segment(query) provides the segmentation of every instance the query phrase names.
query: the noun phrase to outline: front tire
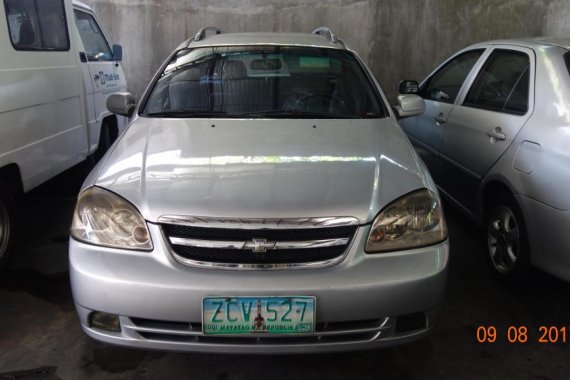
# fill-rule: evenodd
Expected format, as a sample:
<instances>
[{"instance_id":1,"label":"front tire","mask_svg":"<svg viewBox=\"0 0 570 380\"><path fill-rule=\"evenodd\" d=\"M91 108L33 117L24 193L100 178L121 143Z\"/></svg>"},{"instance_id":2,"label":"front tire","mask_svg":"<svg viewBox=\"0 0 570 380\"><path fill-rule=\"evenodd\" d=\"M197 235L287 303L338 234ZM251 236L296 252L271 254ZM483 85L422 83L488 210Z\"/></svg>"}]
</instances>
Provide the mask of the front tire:
<instances>
[{"instance_id":1,"label":"front tire","mask_svg":"<svg viewBox=\"0 0 570 380\"><path fill-rule=\"evenodd\" d=\"M530 272L531 267L530 260L530 252L525 222L520 208L514 199L510 194L503 193L497 196L489 203L486 221L487 260L490 269L494 277L505 284L515 286L519 285L526 280Z\"/></svg>"},{"instance_id":2,"label":"front tire","mask_svg":"<svg viewBox=\"0 0 570 380\"><path fill-rule=\"evenodd\" d=\"M14 206L14 201L11 195L5 187L0 183L0 273L7 268L13 251L16 233L16 228Z\"/></svg>"},{"instance_id":3,"label":"front tire","mask_svg":"<svg viewBox=\"0 0 570 380\"><path fill-rule=\"evenodd\" d=\"M97 151L95 153L95 157L97 161L101 159L117 138L117 134L116 127L112 121L106 120L102 124L101 128L98 147Z\"/></svg>"}]
</instances>

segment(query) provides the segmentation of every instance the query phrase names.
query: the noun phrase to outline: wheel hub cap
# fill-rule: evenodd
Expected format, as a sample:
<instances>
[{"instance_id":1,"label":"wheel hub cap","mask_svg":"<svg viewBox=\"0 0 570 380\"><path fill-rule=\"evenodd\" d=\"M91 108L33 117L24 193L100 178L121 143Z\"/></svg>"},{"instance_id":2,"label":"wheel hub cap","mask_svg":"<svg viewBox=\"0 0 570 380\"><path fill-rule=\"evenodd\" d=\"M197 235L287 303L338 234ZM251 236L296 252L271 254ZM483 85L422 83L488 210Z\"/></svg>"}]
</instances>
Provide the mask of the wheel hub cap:
<instances>
[{"instance_id":1,"label":"wheel hub cap","mask_svg":"<svg viewBox=\"0 0 570 380\"><path fill-rule=\"evenodd\" d=\"M514 267L517 261L519 250L519 227L513 212L507 207L503 205L496 208L491 216L488 228L488 248L491 259L494 266L500 273L509 273Z\"/></svg>"}]
</instances>

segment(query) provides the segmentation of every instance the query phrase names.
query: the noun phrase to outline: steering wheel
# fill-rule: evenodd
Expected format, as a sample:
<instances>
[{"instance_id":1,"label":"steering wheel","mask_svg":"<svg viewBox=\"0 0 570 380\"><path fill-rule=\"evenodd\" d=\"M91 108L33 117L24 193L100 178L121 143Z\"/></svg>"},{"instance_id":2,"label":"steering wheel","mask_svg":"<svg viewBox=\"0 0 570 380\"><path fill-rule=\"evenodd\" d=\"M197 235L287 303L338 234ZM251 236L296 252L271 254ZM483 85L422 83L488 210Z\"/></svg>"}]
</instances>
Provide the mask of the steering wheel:
<instances>
[{"instance_id":1,"label":"steering wheel","mask_svg":"<svg viewBox=\"0 0 570 380\"><path fill-rule=\"evenodd\" d=\"M295 97L293 104L295 109L304 110L308 111L318 109L323 109L324 112L328 113L331 106L337 108L340 113L347 111L347 106L344 100L334 95L327 93L307 93L301 94L297 93L289 95ZM288 99L286 99L285 104Z\"/></svg>"}]
</instances>

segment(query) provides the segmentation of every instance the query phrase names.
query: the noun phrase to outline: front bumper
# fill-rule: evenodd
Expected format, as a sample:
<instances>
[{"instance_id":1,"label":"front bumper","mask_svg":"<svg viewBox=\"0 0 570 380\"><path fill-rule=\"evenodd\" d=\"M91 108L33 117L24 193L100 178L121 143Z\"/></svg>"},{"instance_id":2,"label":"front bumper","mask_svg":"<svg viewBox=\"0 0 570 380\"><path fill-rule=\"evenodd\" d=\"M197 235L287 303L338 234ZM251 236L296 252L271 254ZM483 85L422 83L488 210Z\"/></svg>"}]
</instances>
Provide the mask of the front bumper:
<instances>
[{"instance_id":1,"label":"front bumper","mask_svg":"<svg viewBox=\"0 0 570 380\"><path fill-rule=\"evenodd\" d=\"M318 352L330 352L381 347L408 342L425 336L433 326L435 311L444 296L450 246L447 241L438 245L400 252L366 255L363 248L369 231L369 226L359 228L346 259L338 265L318 269L237 271L233 270L192 268L181 264L173 259L157 225L149 225L154 245L153 252L140 252L111 249L84 244L70 239L70 271L73 295L82 326L86 333L97 340L131 347L166 350L225 353L253 353L260 354ZM304 296L316 296L317 329L315 333L302 336L260 337L255 336L233 337L203 335L201 331L202 298L212 296ZM120 315L121 327L120 333L89 327L89 316L94 310ZM417 320L418 316L424 316L423 322L408 329L402 321Z\"/></svg>"}]
</instances>

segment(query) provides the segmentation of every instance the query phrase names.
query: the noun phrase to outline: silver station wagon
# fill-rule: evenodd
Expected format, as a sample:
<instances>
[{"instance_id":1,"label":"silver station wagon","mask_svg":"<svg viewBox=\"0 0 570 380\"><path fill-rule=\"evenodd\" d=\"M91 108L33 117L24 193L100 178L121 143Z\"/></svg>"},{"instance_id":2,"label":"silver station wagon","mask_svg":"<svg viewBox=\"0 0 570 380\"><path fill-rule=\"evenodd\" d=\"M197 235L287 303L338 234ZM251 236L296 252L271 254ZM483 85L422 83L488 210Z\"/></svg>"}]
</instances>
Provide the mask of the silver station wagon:
<instances>
[{"instance_id":1,"label":"silver station wagon","mask_svg":"<svg viewBox=\"0 0 570 380\"><path fill-rule=\"evenodd\" d=\"M402 96L393 112L368 68L328 28L318 28L311 34L284 34L266 33L224 34L216 28L206 28L175 50L155 75L137 107L128 93L111 96L107 104L112 112L133 116L130 126L87 178L79 195L71 229L70 272L74 299L84 332L97 340L132 347L184 351L251 353L325 352L379 347L413 341L429 333L445 290L449 251L447 232L438 194L432 179L398 124L394 111L402 117L423 113L423 100L415 95Z\"/></svg>"},{"instance_id":2,"label":"silver station wagon","mask_svg":"<svg viewBox=\"0 0 570 380\"><path fill-rule=\"evenodd\" d=\"M425 100L425 114L401 121L402 126L424 160L440 189L471 216L485 226L488 263L494 276L508 284L518 286L526 280L533 265L570 282L570 113L570 39L534 38L523 40L505 40L480 43L462 50L446 61L422 82L418 92ZM414 93L417 88L412 81L404 81L400 92Z\"/></svg>"}]
</instances>

